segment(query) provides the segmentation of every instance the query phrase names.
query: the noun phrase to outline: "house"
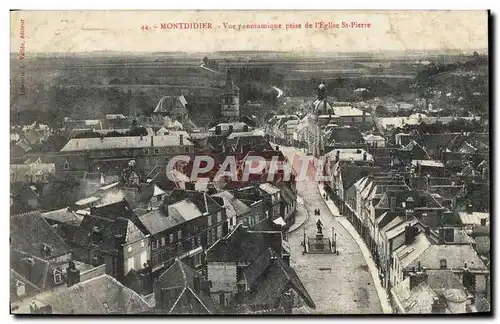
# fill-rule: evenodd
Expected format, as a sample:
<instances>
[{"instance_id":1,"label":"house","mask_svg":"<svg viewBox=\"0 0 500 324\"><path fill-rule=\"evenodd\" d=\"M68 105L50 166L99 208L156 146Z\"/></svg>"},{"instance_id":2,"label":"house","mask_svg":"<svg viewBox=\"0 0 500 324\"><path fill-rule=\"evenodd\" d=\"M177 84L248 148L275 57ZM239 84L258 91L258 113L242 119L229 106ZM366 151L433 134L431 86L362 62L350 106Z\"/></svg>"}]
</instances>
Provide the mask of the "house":
<instances>
[{"instance_id":1,"label":"house","mask_svg":"<svg viewBox=\"0 0 500 324\"><path fill-rule=\"evenodd\" d=\"M134 223L131 219L134 219L132 210L125 204L121 203L90 209L90 214L85 215L78 228L69 243L74 247L74 258L79 261L91 264L95 266L105 264L106 273L121 281L131 269L141 269L150 261L150 254L149 235L143 232Z\"/></svg>"},{"instance_id":2,"label":"house","mask_svg":"<svg viewBox=\"0 0 500 324\"><path fill-rule=\"evenodd\" d=\"M67 288L59 290L49 294L40 295L35 298L35 304L42 306L50 306L52 314L71 315L69 314L90 315L96 315L125 314L129 315L134 314L144 314L150 310L148 303L139 295L132 290L124 286L110 275L105 274L79 283Z\"/></svg>"},{"instance_id":3,"label":"house","mask_svg":"<svg viewBox=\"0 0 500 324\"><path fill-rule=\"evenodd\" d=\"M180 154L185 155L194 154L194 145L182 135L165 135L163 136L136 136L114 137L88 138L70 139L66 145L61 149L61 153L67 153L86 152L86 160L89 166L89 171L94 172L100 170L104 172L106 171L126 168L131 160L133 160L138 171L149 173L156 166L165 166L172 157Z\"/></svg>"},{"instance_id":4,"label":"house","mask_svg":"<svg viewBox=\"0 0 500 324\"><path fill-rule=\"evenodd\" d=\"M383 136L371 134L368 134L364 136L363 137L366 143L369 147L382 148L386 146L386 140Z\"/></svg>"},{"instance_id":5,"label":"house","mask_svg":"<svg viewBox=\"0 0 500 324\"><path fill-rule=\"evenodd\" d=\"M10 269L10 298L11 302L15 302L24 298L29 298L41 292L41 289L32 283L23 276L19 274L14 270Z\"/></svg>"},{"instance_id":6,"label":"house","mask_svg":"<svg viewBox=\"0 0 500 324\"><path fill-rule=\"evenodd\" d=\"M268 248L243 270L243 278L242 282L238 282L239 291L236 297L236 303L242 305L248 309L250 313L258 311L283 308L286 313L291 314L293 308L298 307L304 304L313 309L316 307L314 302L294 270L271 248ZM220 302L224 306L230 306L223 299L221 294Z\"/></svg>"},{"instance_id":7,"label":"house","mask_svg":"<svg viewBox=\"0 0 500 324\"><path fill-rule=\"evenodd\" d=\"M274 220L275 219L281 217L281 206L282 198L280 189L269 183L263 183L258 186L259 190L263 196L267 204L268 208L268 217Z\"/></svg>"},{"instance_id":8,"label":"house","mask_svg":"<svg viewBox=\"0 0 500 324\"><path fill-rule=\"evenodd\" d=\"M176 259L171 266L162 273L154 282L155 314L194 314L198 315L207 314L216 314L218 310L210 294L209 284L202 275L180 260Z\"/></svg>"},{"instance_id":9,"label":"house","mask_svg":"<svg viewBox=\"0 0 500 324\"><path fill-rule=\"evenodd\" d=\"M348 148L360 148L366 145L365 140L362 135L360 131L354 127L333 127L328 135L324 139L325 146L325 150L327 150L341 147Z\"/></svg>"},{"instance_id":10,"label":"house","mask_svg":"<svg viewBox=\"0 0 500 324\"><path fill-rule=\"evenodd\" d=\"M229 224L229 231L236 227L237 224L241 222L249 227L249 216L251 216L252 209L243 202L228 191L222 191L211 196L213 197L218 197L222 198L224 202L224 206L226 209L226 213Z\"/></svg>"},{"instance_id":11,"label":"house","mask_svg":"<svg viewBox=\"0 0 500 324\"><path fill-rule=\"evenodd\" d=\"M180 121L182 123L186 122L188 118L189 112L187 108L188 104L187 101L183 95L179 96L164 96L161 98L153 112L154 114L158 114L164 116L169 116L171 119Z\"/></svg>"},{"instance_id":12,"label":"house","mask_svg":"<svg viewBox=\"0 0 500 324\"><path fill-rule=\"evenodd\" d=\"M224 236L228 230L228 224L222 198L211 197L205 192L175 189L170 194L165 196L165 200L160 207L139 216L139 220L151 237L151 256L153 272L170 265L176 257L181 259L195 269L201 270L204 266L203 251L219 238Z\"/></svg>"},{"instance_id":13,"label":"house","mask_svg":"<svg viewBox=\"0 0 500 324\"><path fill-rule=\"evenodd\" d=\"M490 274L488 269L472 246L467 244L434 244L429 246L424 250L413 260L404 267L407 269L416 266L418 262L427 269L443 270L448 269L456 274L460 275L465 268L470 274L470 282L466 286L469 292L475 295L489 298L488 291L490 284Z\"/></svg>"},{"instance_id":14,"label":"house","mask_svg":"<svg viewBox=\"0 0 500 324\"><path fill-rule=\"evenodd\" d=\"M42 291L61 285L65 282L63 271L64 266L68 264L72 259L72 251L70 247L57 233L55 229L48 224L38 211L10 216L10 265L11 269ZM30 232L30 236L25 234Z\"/></svg>"},{"instance_id":15,"label":"house","mask_svg":"<svg viewBox=\"0 0 500 324\"><path fill-rule=\"evenodd\" d=\"M24 164L10 164L10 182L13 183L21 182L30 184L35 183L39 184L43 183L47 183L50 181L51 177L55 175L55 164L51 163L47 164L34 162L36 163Z\"/></svg>"},{"instance_id":16,"label":"house","mask_svg":"<svg viewBox=\"0 0 500 324\"><path fill-rule=\"evenodd\" d=\"M281 210L280 212L281 216L281 220L275 219L274 221L278 223L281 222L285 228L285 229L291 227L295 222L295 217L297 206L297 196L294 192L288 185L283 183L278 183L277 187L280 191L282 199L281 204Z\"/></svg>"},{"instance_id":17,"label":"house","mask_svg":"<svg viewBox=\"0 0 500 324\"><path fill-rule=\"evenodd\" d=\"M395 312L398 314L461 314L470 312L471 300L466 290L461 281L453 272L446 270L428 270L424 268L418 267L412 270L407 278L395 287L391 289L391 294Z\"/></svg>"},{"instance_id":18,"label":"house","mask_svg":"<svg viewBox=\"0 0 500 324\"><path fill-rule=\"evenodd\" d=\"M237 219L237 223L242 223L250 228L268 219L269 211L268 202L264 196L263 196L258 188L254 186L233 190L232 194L247 206L251 209L251 212L245 214L245 218Z\"/></svg>"},{"instance_id":19,"label":"house","mask_svg":"<svg viewBox=\"0 0 500 324\"><path fill-rule=\"evenodd\" d=\"M25 212L37 210L39 206L40 195L37 188L33 185L30 185L26 183L14 183L10 185L10 198L11 204L10 206L11 214L17 214Z\"/></svg>"},{"instance_id":20,"label":"house","mask_svg":"<svg viewBox=\"0 0 500 324\"><path fill-rule=\"evenodd\" d=\"M207 278L212 284L210 291L213 298L228 301L235 300L237 293L243 291L245 287L238 284L244 277L244 269L269 248L277 252L275 253L288 264L290 255L283 242L283 235L281 231L268 231L262 232L249 230L240 223L234 230L206 250L207 272ZM220 297L223 293L224 297Z\"/></svg>"},{"instance_id":21,"label":"house","mask_svg":"<svg viewBox=\"0 0 500 324\"><path fill-rule=\"evenodd\" d=\"M372 155L365 150L360 148L356 149L357 148L338 148L340 149L335 149L328 152L325 156L327 160L334 164L341 162L341 164L349 163L359 165L373 165L374 160Z\"/></svg>"}]
</instances>

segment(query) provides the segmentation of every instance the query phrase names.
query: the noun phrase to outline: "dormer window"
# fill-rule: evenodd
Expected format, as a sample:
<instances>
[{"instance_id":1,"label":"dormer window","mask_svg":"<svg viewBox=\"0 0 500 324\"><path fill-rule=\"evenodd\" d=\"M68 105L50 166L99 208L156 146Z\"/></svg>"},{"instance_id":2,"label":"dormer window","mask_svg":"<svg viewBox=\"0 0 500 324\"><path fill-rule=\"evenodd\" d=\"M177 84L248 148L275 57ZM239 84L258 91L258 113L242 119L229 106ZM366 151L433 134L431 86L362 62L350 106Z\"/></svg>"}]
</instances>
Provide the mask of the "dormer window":
<instances>
[{"instance_id":1,"label":"dormer window","mask_svg":"<svg viewBox=\"0 0 500 324\"><path fill-rule=\"evenodd\" d=\"M44 243L42 246L42 256L45 257L50 257L51 255L51 250L52 250L50 246L49 245Z\"/></svg>"},{"instance_id":2,"label":"dormer window","mask_svg":"<svg viewBox=\"0 0 500 324\"><path fill-rule=\"evenodd\" d=\"M56 269L54 269L53 272L54 283L57 284L59 284L63 282L62 279L62 274L60 270Z\"/></svg>"},{"instance_id":3,"label":"dormer window","mask_svg":"<svg viewBox=\"0 0 500 324\"><path fill-rule=\"evenodd\" d=\"M65 161L64 164L63 168L65 169L63 170L69 170L70 166L68 161Z\"/></svg>"}]
</instances>

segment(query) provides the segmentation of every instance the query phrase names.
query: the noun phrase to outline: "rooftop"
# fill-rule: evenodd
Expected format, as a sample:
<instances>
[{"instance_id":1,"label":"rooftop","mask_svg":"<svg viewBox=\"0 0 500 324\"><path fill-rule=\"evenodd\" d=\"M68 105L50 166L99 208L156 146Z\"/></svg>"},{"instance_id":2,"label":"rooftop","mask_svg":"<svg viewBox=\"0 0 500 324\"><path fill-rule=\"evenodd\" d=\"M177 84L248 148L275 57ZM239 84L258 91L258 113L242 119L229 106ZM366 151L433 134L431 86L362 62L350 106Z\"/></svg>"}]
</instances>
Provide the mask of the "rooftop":
<instances>
[{"instance_id":1,"label":"rooftop","mask_svg":"<svg viewBox=\"0 0 500 324\"><path fill-rule=\"evenodd\" d=\"M193 145L188 139L184 138L181 146L180 142L180 137L175 135L164 135L162 136L149 136L119 137L90 138L72 139L61 149L61 152L83 151L96 150L121 149L159 147L182 146L192 146Z\"/></svg>"}]
</instances>

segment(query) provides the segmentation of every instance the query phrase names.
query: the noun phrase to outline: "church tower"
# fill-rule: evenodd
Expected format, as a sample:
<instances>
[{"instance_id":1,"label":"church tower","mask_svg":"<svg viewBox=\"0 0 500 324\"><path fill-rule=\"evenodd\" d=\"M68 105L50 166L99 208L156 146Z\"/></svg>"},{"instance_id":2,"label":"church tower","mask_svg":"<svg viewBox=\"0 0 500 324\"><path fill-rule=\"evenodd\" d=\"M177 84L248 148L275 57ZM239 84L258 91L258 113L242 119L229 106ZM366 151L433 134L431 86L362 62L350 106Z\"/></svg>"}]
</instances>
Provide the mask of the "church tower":
<instances>
[{"instance_id":1,"label":"church tower","mask_svg":"<svg viewBox=\"0 0 500 324\"><path fill-rule=\"evenodd\" d=\"M240 117L239 108L239 91L238 87L234 85L231 76L229 69L227 72L227 77L224 89L222 96L221 119L227 122L235 122L239 121Z\"/></svg>"}]
</instances>

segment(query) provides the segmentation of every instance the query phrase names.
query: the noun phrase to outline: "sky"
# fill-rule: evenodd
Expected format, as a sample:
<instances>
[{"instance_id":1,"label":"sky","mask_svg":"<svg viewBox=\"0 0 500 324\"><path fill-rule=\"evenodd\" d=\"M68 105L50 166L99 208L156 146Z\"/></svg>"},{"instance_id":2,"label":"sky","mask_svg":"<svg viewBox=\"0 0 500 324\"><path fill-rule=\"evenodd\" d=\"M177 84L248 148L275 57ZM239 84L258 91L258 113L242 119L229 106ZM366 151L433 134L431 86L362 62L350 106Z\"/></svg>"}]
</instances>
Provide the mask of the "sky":
<instances>
[{"instance_id":1,"label":"sky","mask_svg":"<svg viewBox=\"0 0 500 324\"><path fill-rule=\"evenodd\" d=\"M470 51L488 48L488 15L486 11L291 11L21 11L11 12L10 23L11 52L19 52L22 43L26 53L56 52L65 53L103 51L146 52L176 52L256 51L263 50L307 52L351 52L415 50L419 51L458 50ZM212 23L213 29L181 30L140 30L143 25L152 26L170 22L203 22ZM336 28L327 30L304 27L306 23L325 22L341 25L352 21L371 24L371 28L357 29ZM224 28L224 23L231 24L267 23L282 24L283 28L276 30L237 30ZM285 26L292 23L301 24L301 28L285 30ZM24 40L20 37L24 27Z\"/></svg>"}]
</instances>

